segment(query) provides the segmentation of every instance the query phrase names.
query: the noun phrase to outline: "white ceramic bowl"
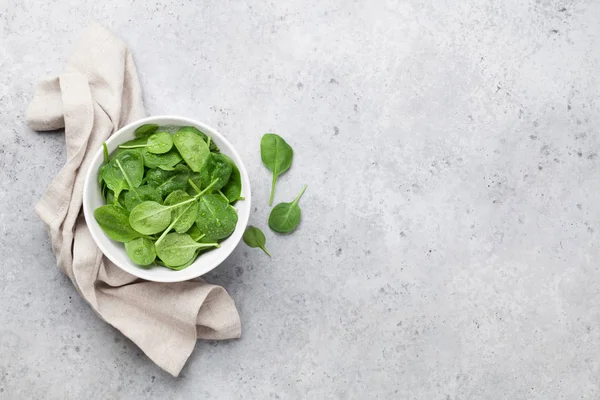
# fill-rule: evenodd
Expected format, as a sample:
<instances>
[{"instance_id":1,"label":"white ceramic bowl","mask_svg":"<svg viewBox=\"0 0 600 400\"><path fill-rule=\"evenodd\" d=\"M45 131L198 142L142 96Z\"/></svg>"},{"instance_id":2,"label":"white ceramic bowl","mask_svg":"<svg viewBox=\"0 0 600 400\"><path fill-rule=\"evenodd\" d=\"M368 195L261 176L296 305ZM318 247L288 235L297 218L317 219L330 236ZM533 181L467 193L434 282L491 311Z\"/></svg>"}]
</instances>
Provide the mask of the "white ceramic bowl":
<instances>
[{"instance_id":1,"label":"white ceramic bowl","mask_svg":"<svg viewBox=\"0 0 600 400\"><path fill-rule=\"evenodd\" d=\"M83 193L83 209L86 222L94 240L104 255L120 268L129 273L143 279L160 282L175 282L188 280L202 275L212 270L225 260L233 251L240 241L247 226L251 207L251 194L249 178L241 158L231 144L216 130L204 124L191 119L174 116L156 116L139 120L122 128L112 135L106 142L110 154L122 143L134 138L134 131L139 126L150 123L161 125L194 126L211 137L223 153L231 158L240 170L242 185L242 195L246 200L236 202L235 207L238 213L238 220L236 228L232 235L221 243L220 247L201 254L193 264L183 270L175 271L164 267L156 266L147 269L139 267L130 260L125 251L123 244L114 241L105 234L96 221L93 214L95 209L105 204L101 194L100 186L97 179L98 170L103 162L103 148L97 149L85 178Z\"/></svg>"}]
</instances>

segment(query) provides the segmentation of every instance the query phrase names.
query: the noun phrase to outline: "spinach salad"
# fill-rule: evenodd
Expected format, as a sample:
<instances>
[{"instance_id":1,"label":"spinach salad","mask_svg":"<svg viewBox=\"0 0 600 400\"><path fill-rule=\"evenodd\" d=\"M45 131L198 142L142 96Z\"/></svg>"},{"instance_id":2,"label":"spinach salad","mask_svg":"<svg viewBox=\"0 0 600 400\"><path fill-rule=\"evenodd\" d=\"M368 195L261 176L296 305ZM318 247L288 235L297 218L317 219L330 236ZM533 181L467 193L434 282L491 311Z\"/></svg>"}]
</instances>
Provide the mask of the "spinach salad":
<instances>
[{"instance_id":1,"label":"spinach salad","mask_svg":"<svg viewBox=\"0 0 600 400\"><path fill-rule=\"evenodd\" d=\"M188 126L180 127L146 124L135 129L135 139L122 143L110 156L104 144L104 163L97 174L105 204L94 211L95 219L110 239L123 243L127 254L133 262L143 267L159 265L175 270L181 270L192 264L201 253L215 248L234 232L239 217L232 204L241 199L242 188L240 170L231 159L222 153L210 137L194 127Z\"/></svg>"}]
</instances>

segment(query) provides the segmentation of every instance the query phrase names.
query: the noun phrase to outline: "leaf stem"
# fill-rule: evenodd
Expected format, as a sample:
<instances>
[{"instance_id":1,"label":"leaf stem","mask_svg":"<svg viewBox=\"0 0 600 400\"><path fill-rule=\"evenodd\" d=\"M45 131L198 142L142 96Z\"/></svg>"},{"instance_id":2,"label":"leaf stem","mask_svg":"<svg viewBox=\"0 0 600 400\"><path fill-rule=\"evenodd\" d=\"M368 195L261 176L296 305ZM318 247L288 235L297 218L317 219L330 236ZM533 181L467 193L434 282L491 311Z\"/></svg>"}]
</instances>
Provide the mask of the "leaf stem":
<instances>
[{"instance_id":1,"label":"leaf stem","mask_svg":"<svg viewBox=\"0 0 600 400\"><path fill-rule=\"evenodd\" d=\"M192 237L192 239L196 242L206 236L204 233L202 233L196 238Z\"/></svg>"},{"instance_id":2,"label":"leaf stem","mask_svg":"<svg viewBox=\"0 0 600 400\"><path fill-rule=\"evenodd\" d=\"M218 191L219 193L226 202L229 203L229 199L223 194L221 190Z\"/></svg>"},{"instance_id":3,"label":"leaf stem","mask_svg":"<svg viewBox=\"0 0 600 400\"><path fill-rule=\"evenodd\" d=\"M193 198L196 199L196 200L206 193L209 190L218 182L218 179L215 179L214 181L203 190L200 192Z\"/></svg>"},{"instance_id":4,"label":"leaf stem","mask_svg":"<svg viewBox=\"0 0 600 400\"><path fill-rule=\"evenodd\" d=\"M209 148L210 151L211 138L209 135L207 141L207 145Z\"/></svg>"},{"instance_id":5,"label":"leaf stem","mask_svg":"<svg viewBox=\"0 0 600 400\"><path fill-rule=\"evenodd\" d=\"M218 248L220 247L219 243L197 243L195 247L197 248L214 247Z\"/></svg>"},{"instance_id":6,"label":"leaf stem","mask_svg":"<svg viewBox=\"0 0 600 400\"><path fill-rule=\"evenodd\" d=\"M277 174L274 172L273 171L272 186L270 195L269 206L271 206L273 202L275 189L277 178Z\"/></svg>"},{"instance_id":7,"label":"leaf stem","mask_svg":"<svg viewBox=\"0 0 600 400\"><path fill-rule=\"evenodd\" d=\"M108 164L110 160L109 157L108 149L106 144L104 141L103 145L103 149L104 159L105 164Z\"/></svg>"},{"instance_id":8,"label":"leaf stem","mask_svg":"<svg viewBox=\"0 0 600 400\"><path fill-rule=\"evenodd\" d=\"M307 187L307 185L304 185L303 189L301 191L292 203L294 205L296 205L297 204L304 193Z\"/></svg>"},{"instance_id":9,"label":"leaf stem","mask_svg":"<svg viewBox=\"0 0 600 400\"><path fill-rule=\"evenodd\" d=\"M190 179L188 179L188 182L193 188L197 193L200 193L201 191L195 183Z\"/></svg>"},{"instance_id":10,"label":"leaf stem","mask_svg":"<svg viewBox=\"0 0 600 400\"><path fill-rule=\"evenodd\" d=\"M144 145L120 145L119 148L124 149L132 149L137 148L150 147L146 144L142 144Z\"/></svg>"},{"instance_id":11,"label":"leaf stem","mask_svg":"<svg viewBox=\"0 0 600 400\"><path fill-rule=\"evenodd\" d=\"M270 257L271 257L271 255L267 250L264 245L259 245L260 248Z\"/></svg>"}]
</instances>

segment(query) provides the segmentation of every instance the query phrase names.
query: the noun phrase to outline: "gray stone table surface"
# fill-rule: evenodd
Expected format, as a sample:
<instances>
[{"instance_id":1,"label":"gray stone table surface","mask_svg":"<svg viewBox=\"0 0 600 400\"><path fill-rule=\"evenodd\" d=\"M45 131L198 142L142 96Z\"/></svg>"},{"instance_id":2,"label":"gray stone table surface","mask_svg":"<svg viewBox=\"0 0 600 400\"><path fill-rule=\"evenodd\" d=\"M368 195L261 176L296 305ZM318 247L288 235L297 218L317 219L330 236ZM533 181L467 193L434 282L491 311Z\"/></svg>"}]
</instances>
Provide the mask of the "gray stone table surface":
<instances>
[{"instance_id":1,"label":"gray stone table surface","mask_svg":"<svg viewBox=\"0 0 600 400\"><path fill-rule=\"evenodd\" d=\"M0 398L13 399L556 399L600 399L600 2L593 0L456 0L154 1L0 1ZM241 244L230 258L205 278L228 289L238 306L243 323L243 338L226 342L200 342L178 380L158 369L138 348L93 313L57 268L44 228L32 208L66 159L62 133L35 133L25 125L24 114L38 77L60 72L82 29L93 19L101 22L129 43L138 67L149 114L176 114L196 118L216 127L238 148L251 174L255 204L250 223L264 228L273 258ZM264 132L276 132L287 138L297 152L293 167L278 183L277 201L292 199L306 182L303 223L295 234L280 237L266 229L270 175L260 162L259 141Z\"/></svg>"}]
</instances>

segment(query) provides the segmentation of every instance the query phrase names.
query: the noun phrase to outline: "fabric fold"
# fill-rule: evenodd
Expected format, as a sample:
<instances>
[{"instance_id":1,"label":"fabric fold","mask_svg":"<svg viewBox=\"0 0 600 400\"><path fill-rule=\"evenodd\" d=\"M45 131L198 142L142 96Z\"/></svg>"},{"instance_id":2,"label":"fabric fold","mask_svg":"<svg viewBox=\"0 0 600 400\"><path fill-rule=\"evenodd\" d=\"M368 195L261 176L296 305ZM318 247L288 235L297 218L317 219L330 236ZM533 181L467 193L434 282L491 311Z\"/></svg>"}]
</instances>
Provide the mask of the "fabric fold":
<instances>
[{"instance_id":1,"label":"fabric fold","mask_svg":"<svg viewBox=\"0 0 600 400\"><path fill-rule=\"evenodd\" d=\"M241 334L241 326L238 312L232 299L222 287L211 285L201 280L175 283L162 283L143 281L121 270L103 256L95 244L81 214L84 178L94 153L112 133L127 124L145 116L140 85L133 58L125 44L102 26L94 23L85 32L63 73L56 77L40 80L27 112L27 121L32 130L47 131L65 128L67 161L36 206L36 211L46 226L59 267L71 280L80 294L101 317L133 341L156 364L174 376L178 375L194 348L197 338L216 340L238 338Z\"/></svg>"}]
</instances>

